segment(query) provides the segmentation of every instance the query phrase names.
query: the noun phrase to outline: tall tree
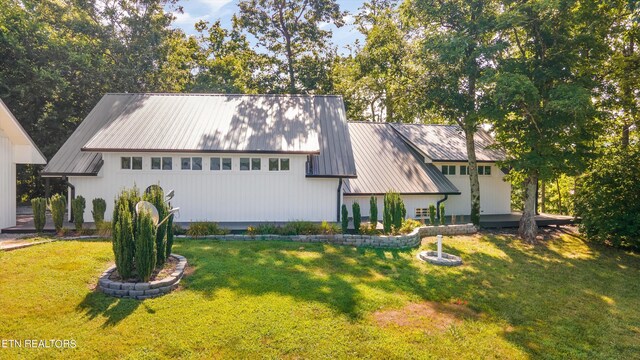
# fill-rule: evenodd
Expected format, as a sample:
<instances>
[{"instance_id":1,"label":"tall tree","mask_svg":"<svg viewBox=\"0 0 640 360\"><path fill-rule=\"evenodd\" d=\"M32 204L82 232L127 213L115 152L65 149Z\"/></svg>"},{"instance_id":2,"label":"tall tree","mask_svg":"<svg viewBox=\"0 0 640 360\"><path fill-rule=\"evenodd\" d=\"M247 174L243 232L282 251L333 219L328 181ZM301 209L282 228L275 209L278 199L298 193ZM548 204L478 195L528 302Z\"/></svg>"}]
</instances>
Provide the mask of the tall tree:
<instances>
[{"instance_id":1,"label":"tall tree","mask_svg":"<svg viewBox=\"0 0 640 360\"><path fill-rule=\"evenodd\" d=\"M287 74L279 83L275 85L273 91L279 92L286 91L293 94L301 92L312 92L318 88L328 74L332 51L329 40L331 36L331 31L321 29L321 24L331 23L338 27L343 26L343 14L340 10L336 0L242 0L238 3L240 13L234 16L234 26L245 30L257 39L258 45L266 50L271 60L271 68L262 69L278 75Z\"/></svg>"},{"instance_id":2,"label":"tall tree","mask_svg":"<svg viewBox=\"0 0 640 360\"><path fill-rule=\"evenodd\" d=\"M420 56L425 73L420 82L425 85L421 101L431 111L458 124L465 133L468 158L471 206L471 219L474 224L479 225L480 211L480 188L478 176L474 137L480 122L479 110L482 96L486 95L478 85L487 71L491 71L497 51L504 47L504 43L497 37L500 11L500 4L494 0L409 0L404 5L404 14L415 27L415 36L421 41L422 49Z\"/></svg>"}]
</instances>

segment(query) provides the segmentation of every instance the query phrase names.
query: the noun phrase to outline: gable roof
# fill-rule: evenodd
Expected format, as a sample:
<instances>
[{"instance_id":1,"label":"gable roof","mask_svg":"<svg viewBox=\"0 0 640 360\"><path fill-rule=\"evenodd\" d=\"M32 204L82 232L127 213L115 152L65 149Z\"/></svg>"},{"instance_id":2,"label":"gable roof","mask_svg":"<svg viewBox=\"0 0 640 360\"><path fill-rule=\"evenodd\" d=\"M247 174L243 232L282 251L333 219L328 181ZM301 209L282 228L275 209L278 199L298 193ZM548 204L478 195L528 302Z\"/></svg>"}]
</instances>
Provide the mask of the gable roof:
<instances>
[{"instance_id":1,"label":"gable roof","mask_svg":"<svg viewBox=\"0 0 640 360\"><path fill-rule=\"evenodd\" d=\"M351 137L358 174L357 179L347 179L344 183L344 195L362 195L383 194L390 190L403 194L459 194L460 192L434 165L425 163L402 139L394 130L392 123L348 122Z\"/></svg>"},{"instance_id":2,"label":"gable roof","mask_svg":"<svg viewBox=\"0 0 640 360\"><path fill-rule=\"evenodd\" d=\"M463 130L457 125L404 124L394 123L392 126L409 144L435 162L442 161L468 161L465 136ZM479 129L474 136L477 161L484 162L491 162L500 161L505 159L505 152L495 149L490 149L489 146L494 144L493 138L486 131Z\"/></svg>"},{"instance_id":3,"label":"gable roof","mask_svg":"<svg viewBox=\"0 0 640 360\"><path fill-rule=\"evenodd\" d=\"M318 161L312 176L331 176L352 177L356 175L342 98L337 96L193 94L106 94L53 158L43 172L44 176L77 175L96 175L102 164L101 152L205 152L280 153L313 155Z\"/></svg>"},{"instance_id":4,"label":"gable roof","mask_svg":"<svg viewBox=\"0 0 640 360\"><path fill-rule=\"evenodd\" d=\"M3 133L9 138L15 149L13 158L15 163L24 164L46 164L46 158L35 144L31 138L13 115L4 102L0 98L0 134Z\"/></svg>"}]
</instances>

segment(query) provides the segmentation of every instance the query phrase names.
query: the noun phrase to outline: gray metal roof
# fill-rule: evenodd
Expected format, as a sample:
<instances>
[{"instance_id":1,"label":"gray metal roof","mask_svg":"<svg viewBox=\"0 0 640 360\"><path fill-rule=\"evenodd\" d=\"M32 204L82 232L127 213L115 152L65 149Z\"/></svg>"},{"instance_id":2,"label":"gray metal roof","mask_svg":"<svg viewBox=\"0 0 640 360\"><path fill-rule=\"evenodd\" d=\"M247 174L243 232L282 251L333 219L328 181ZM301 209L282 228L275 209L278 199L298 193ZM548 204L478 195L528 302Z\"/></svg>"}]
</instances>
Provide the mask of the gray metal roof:
<instances>
[{"instance_id":1,"label":"gray metal roof","mask_svg":"<svg viewBox=\"0 0 640 360\"><path fill-rule=\"evenodd\" d=\"M414 147L434 161L468 161L466 146L466 142L463 130L457 125L404 124L394 123L393 128L407 141ZM476 133L474 138L475 142L477 160L489 162L504 160L505 156L504 152L496 149L487 148L495 143L491 135L480 129Z\"/></svg>"},{"instance_id":2,"label":"gray metal roof","mask_svg":"<svg viewBox=\"0 0 640 360\"><path fill-rule=\"evenodd\" d=\"M337 96L252 95L199 94L106 94L45 168L42 175L92 175L99 171L101 164L101 152L232 152L313 154L317 159L312 176L355 176L355 165L350 144L345 112L342 98Z\"/></svg>"},{"instance_id":3,"label":"gray metal roof","mask_svg":"<svg viewBox=\"0 0 640 360\"><path fill-rule=\"evenodd\" d=\"M393 129L391 124L384 123L348 122L358 174L358 178L345 180L344 187L345 195L376 194L383 194L390 190L403 194L459 194L459 190L432 164L426 164L419 158Z\"/></svg>"}]
</instances>

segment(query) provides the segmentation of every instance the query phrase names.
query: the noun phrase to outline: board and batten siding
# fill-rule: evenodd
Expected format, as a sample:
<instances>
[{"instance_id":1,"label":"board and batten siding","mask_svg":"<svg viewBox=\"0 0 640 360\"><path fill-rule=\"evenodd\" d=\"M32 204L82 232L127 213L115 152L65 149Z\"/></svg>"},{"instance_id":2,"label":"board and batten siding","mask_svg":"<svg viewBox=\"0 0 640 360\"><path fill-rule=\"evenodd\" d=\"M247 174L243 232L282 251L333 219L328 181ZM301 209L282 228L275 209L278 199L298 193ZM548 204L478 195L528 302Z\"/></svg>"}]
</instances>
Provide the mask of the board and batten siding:
<instances>
[{"instance_id":1,"label":"board and batten siding","mask_svg":"<svg viewBox=\"0 0 640 360\"><path fill-rule=\"evenodd\" d=\"M13 144L0 128L0 229L17 225L16 224L16 166L13 159Z\"/></svg>"},{"instance_id":2,"label":"board and batten siding","mask_svg":"<svg viewBox=\"0 0 640 360\"><path fill-rule=\"evenodd\" d=\"M69 182L75 186L76 196L81 195L86 199L85 221L92 221L91 210L91 203L94 198L104 198L107 203L106 220L111 220L114 198L124 188L130 188L135 184L142 193L150 185L159 184L166 192L173 189L176 195L171 202L172 206L181 208L177 222L205 221L227 222L278 221L307 220L312 221L336 221L338 179L330 178L309 178L305 177L306 155L280 154L221 154L103 153L104 165L97 176L69 177ZM121 170L121 156L143 157L142 170ZM151 170L151 157L173 157L173 170ZM210 170L210 157L232 158L233 170ZM181 170L181 157L202 157L203 170ZM262 158L260 171L239 171L240 158ZM269 171L268 158L290 158L290 171Z\"/></svg>"}]
</instances>

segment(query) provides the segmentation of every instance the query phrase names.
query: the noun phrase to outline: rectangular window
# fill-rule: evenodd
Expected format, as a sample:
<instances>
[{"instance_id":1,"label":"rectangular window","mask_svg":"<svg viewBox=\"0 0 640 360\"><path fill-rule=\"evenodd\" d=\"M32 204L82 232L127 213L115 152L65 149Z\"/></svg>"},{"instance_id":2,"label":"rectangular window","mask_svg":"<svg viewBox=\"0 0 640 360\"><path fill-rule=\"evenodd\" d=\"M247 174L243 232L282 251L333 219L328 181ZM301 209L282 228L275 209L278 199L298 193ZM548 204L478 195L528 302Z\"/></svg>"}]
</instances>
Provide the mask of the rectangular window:
<instances>
[{"instance_id":1,"label":"rectangular window","mask_svg":"<svg viewBox=\"0 0 640 360\"><path fill-rule=\"evenodd\" d=\"M222 161L222 170L232 170L232 159L230 158L223 158Z\"/></svg>"},{"instance_id":2,"label":"rectangular window","mask_svg":"<svg viewBox=\"0 0 640 360\"><path fill-rule=\"evenodd\" d=\"M290 168L290 162L288 158L282 158L284 159L280 159L280 170L284 171L288 171Z\"/></svg>"},{"instance_id":3,"label":"rectangular window","mask_svg":"<svg viewBox=\"0 0 640 360\"><path fill-rule=\"evenodd\" d=\"M455 175L456 173L456 166L454 165L442 165L442 173L445 175Z\"/></svg>"},{"instance_id":4,"label":"rectangular window","mask_svg":"<svg viewBox=\"0 0 640 360\"><path fill-rule=\"evenodd\" d=\"M279 169L279 159L275 158L270 158L269 161L269 171L278 171Z\"/></svg>"},{"instance_id":5,"label":"rectangular window","mask_svg":"<svg viewBox=\"0 0 640 360\"><path fill-rule=\"evenodd\" d=\"M468 167L469 166L464 165L460 166L460 175L468 175Z\"/></svg>"},{"instance_id":6,"label":"rectangular window","mask_svg":"<svg viewBox=\"0 0 640 360\"><path fill-rule=\"evenodd\" d=\"M185 157L181 158L181 169L184 170L190 170L191 168L191 158L183 158Z\"/></svg>"},{"instance_id":7,"label":"rectangular window","mask_svg":"<svg viewBox=\"0 0 640 360\"><path fill-rule=\"evenodd\" d=\"M142 170L142 157L132 157L132 169L135 170Z\"/></svg>"},{"instance_id":8,"label":"rectangular window","mask_svg":"<svg viewBox=\"0 0 640 360\"><path fill-rule=\"evenodd\" d=\"M221 168L220 158L217 157L213 158L214 157L210 158L210 170L220 170Z\"/></svg>"},{"instance_id":9,"label":"rectangular window","mask_svg":"<svg viewBox=\"0 0 640 360\"><path fill-rule=\"evenodd\" d=\"M251 161L251 170L261 170L261 159L259 158L252 158Z\"/></svg>"},{"instance_id":10,"label":"rectangular window","mask_svg":"<svg viewBox=\"0 0 640 360\"><path fill-rule=\"evenodd\" d=\"M202 170L202 158L200 157L193 157L192 160L192 170Z\"/></svg>"},{"instance_id":11,"label":"rectangular window","mask_svg":"<svg viewBox=\"0 0 640 360\"><path fill-rule=\"evenodd\" d=\"M246 171L250 170L250 159L248 158L240 158L240 170L242 171Z\"/></svg>"},{"instance_id":12,"label":"rectangular window","mask_svg":"<svg viewBox=\"0 0 640 360\"><path fill-rule=\"evenodd\" d=\"M131 158L129 157L121 157L121 169L131 169Z\"/></svg>"},{"instance_id":13,"label":"rectangular window","mask_svg":"<svg viewBox=\"0 0 640 360\"><path fill-rule=\"evenodd\" d=\"M478 166L478 175L484 175L484 167L482 166Z\"/></svg>"},{"instance_id":14,"label":"rectangular window","mask_svg":"<svg viewBox=\"0 0 640 360\"><path fill-rule=\"evenodd\" d=\"M172 157L162 157L162 170L172 170Z\"/></svg>"},{"instance_id":15,"label":"rectangular window","mask_svg":"<svg viewBox=\"0 0 640 360\"><path fill-rule=\"evenodd\" d=\"M152 157L151 160L151 169L153 170L157 170L161 169L161 164L162 162L160 157Z\"/></svg>"},{"instance_id":16,"label":"rectangular window","mask_svg":"<svg viewBox=\"0 0 640 360\"><path fill-rule=\"evenodd\" d=\"M489 176L491 175L491 166L484 166L484 175Z\"/></svg>"}]
</instances>

